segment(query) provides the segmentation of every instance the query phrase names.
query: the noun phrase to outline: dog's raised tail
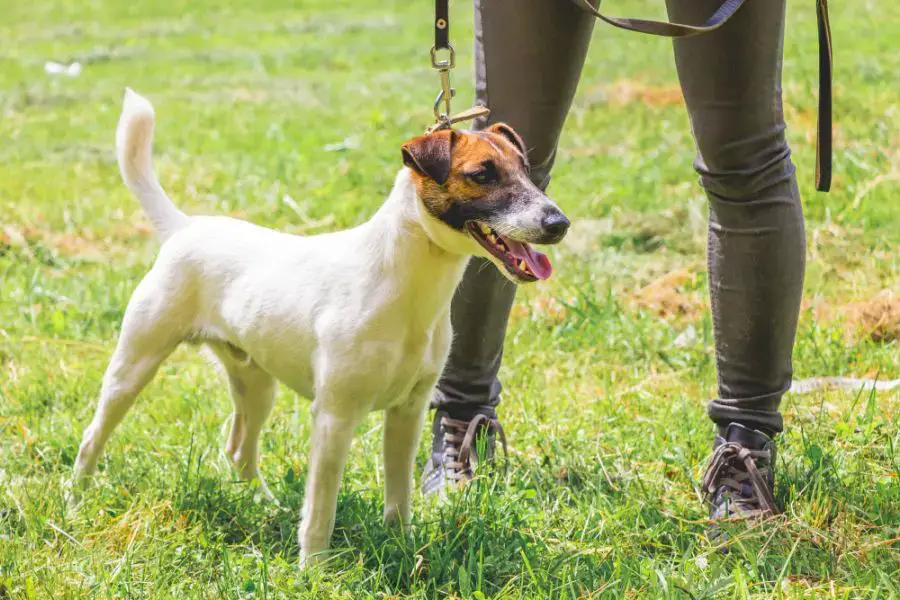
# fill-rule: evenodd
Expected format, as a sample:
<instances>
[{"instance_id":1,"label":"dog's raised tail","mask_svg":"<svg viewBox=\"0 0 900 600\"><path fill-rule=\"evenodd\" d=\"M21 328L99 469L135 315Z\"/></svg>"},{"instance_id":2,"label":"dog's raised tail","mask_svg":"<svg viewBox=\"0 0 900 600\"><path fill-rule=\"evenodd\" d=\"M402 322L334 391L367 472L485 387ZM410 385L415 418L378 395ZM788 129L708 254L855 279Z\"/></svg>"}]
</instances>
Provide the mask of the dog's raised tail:
<instances>
[{"instance_id":1,"label":"dog's raised tail","mask_svg":"<svg viewBox=\"0 0 900 600\"><path fill-rule=\"evenodd\" d=\"M152 168L152 147L154 127L154 110L150 101L126 87L122 111L116 133L116 148L119 167L124 182L140 202L144 211L164 240L187 224L189 218L177 208L162 188Z\"/></svg>"}]
</instances>

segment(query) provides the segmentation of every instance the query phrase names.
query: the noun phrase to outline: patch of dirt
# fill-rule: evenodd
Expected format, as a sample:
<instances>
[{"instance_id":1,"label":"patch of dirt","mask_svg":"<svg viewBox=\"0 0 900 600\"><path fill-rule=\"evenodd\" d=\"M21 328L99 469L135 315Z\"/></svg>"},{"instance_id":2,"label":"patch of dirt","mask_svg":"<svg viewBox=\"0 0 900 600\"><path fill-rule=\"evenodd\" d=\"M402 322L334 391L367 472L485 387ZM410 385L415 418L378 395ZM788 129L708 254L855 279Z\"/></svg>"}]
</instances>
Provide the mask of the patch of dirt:
<instances>
[{"instance_id":1,"label":"patch of dirt","mask_svg":"<svg viewBox=\"0 0 900 600\"><path fill-rule=\"evenodd\" d=\"M869 299L853 303L845 307L843 311L847 319L848 334L858 339L871 339L872 341L885 343L900 340L900 295L893 290L885 289Z\"/></svg>"},{"instance_id":2,"label":"patch of dirt","mask_svg":"<svg viewBox=\"0 0 900 600\"><path fill-rule=\"evenodd\" d=\"M865 299L857 300L844 304L834 304L821 300L812 301L804 300L802 310L811 312L814 319L820 322L835 322L843 324L847 343L855 343L867 339L875 342L884 343L900 340L900 293L891 289L884 289ZM878 375L876 372L863 375L867 377Z\"/></svg>"},{"instance_id":3,"label":"patch of dirt","mask_svg":"<svg viewBox=\"0 0 900 600\"><path fill-rule=\"evenodd\" d=\"M662 318L697 318L707 309L707 300L701 290L695 289L698 275L685 267L668 273L648 284L631 295L630 302L633 306L651 313Z\"/></svg>"},{"instance_id":4,"label":"patch of dirt","mask_svg":"<svg viewBox=\"0 0 900 600\"><path fill-rule=\"evenodd\" d=\"M818 118L817 109L801 109L786 102L784 108L786 119L792 130L799 129L802 133L806 142L811 145L815 144L817 133L817 126ZM848 146L847 139L839 123L834 123L832 127L832 142L834 148L844 148Z\"/></svg>"},{"instance_id":5,"label":"patch of dirt","mask_svg":"<svg viewBox=\"0 0 900 600\"><path fill-rule=\"evenodd\" d=\"M652 85L630 79L621 79L604 88L604 93L608 103L615 106L625 106L636 102L651 106L672 106L679 105L684 102L680 87L678 84Z\"/></svg>"},{"instance_id":6,"label":"patch of dirt","mask_svg":"<svg viewBox=\"0 0 900 600\"><path fill-rule=\"evenodd\" d=\"M530 319L534 321L547 321L558 324L563 322L566 318L567 314L567 310L564 304L552 296L546 295L543 295L530 299L526 302L517 302L513 307L511 313L511 317L515 319Z\"/></svg>"},{"instance_id":7,"label":"patch of dirt","mask_svg":"<svg viewBox=\"0 0 900 600\"><path fill-rule=\"evenodd\" d=\"M127 226L123 225L116 228L111 235L102 236L90 229L83 230L79 232L58 232L33 226L29 224L22 225L0 224L0 255L13 252L25 258L50 264L54 263L53 257L58 256L91 261L100 260L112 250L119 250L133 242L134 238L144 238L153 234L149 224L138 223Z\"/></svg>"}]
</instances>

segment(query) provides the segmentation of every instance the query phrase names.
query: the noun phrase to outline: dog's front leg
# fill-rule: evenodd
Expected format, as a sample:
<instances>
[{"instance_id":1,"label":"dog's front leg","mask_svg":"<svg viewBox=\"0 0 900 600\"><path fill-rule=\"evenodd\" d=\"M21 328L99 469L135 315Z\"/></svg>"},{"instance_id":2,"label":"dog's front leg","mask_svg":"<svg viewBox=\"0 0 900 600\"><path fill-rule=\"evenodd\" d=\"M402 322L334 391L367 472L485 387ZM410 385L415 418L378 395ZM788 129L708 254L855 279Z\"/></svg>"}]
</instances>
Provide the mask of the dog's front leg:
<instances>
[{"instance_id":1,"label":"dog's front leg","mask_svg":"<svg viewBox=\"0 0 900 600\"><path fill-rule=\"evenodd\" d=\"M323 553L328 547L334 526L338 490L354 430L361 421L365 413L350 415L338 415L324 408L314 407L314 421L311 439L311 448L302 520L299 530L300 562L301 567L319 562L325 558Z\"/></svg>"},{"instance_id":2,"label":"dog's front leg","mask_svg":"<svg viewBox=\"0 0 900 600\"><path fill-rule=\"evenodd\" d=\"M385 482L384 499L384 520L386 524L399 523L404 526L408 524L410 519L410 501L413 484L414 460L422 429L425 414L437 379L431 378L414 386L408 403L385 410L383 453Z\"/></svg>"}]
</instances>

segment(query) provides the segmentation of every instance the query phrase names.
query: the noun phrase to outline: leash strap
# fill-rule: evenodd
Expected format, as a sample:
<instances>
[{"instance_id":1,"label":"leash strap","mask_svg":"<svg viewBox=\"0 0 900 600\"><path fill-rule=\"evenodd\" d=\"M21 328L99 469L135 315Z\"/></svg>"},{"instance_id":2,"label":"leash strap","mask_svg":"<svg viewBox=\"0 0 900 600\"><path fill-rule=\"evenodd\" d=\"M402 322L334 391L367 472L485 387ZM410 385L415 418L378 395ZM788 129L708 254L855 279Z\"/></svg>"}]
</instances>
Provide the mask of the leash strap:
<instances>
[{"instance_id":1,"label":"leash strap","mask_svg":"<svg viewBox=\"0 0 900 600\"><path fill-rule=\"evenodd\" d=\"M426 130L426 135L439 130L452 128L454 124L488 116L489 110L485 107L479 105L455 114L451 113L451 101L455 94L455 89L450 86L450 72L455 66L455 52L449 41L449 0L435 0L435 15L434 28L435 40L430 52L432 66L439 74L441 85L441 90L434 101L433 110L436 122ZM437 59L439 52L447 57L442 60ZM446 55L441 51L447 51Z\"/></svg>"},{"instance_id":2,"label":"leash strap","mask_svg":"<svg viewBox=\"0 0 900 600\"><path fill-rule=\"evenodd\" d=\"M832 71L833 63L830 26L828 11L827 0L817 0L817 20L819 44L819 89L816 150L816 190L826 192L830 190L832 170ZM701 26L650 20L614 17L602 13L587 0L575 0L578 5L601 20L613 26L630 31L673 38L683 38L716 30L727 22L747 0L725 0L717 10Z\"/></svg>"},{"instance_id":3,"label":"leash strap","mask_svg":"<svg viewBox=\"0 0 900 600\"><path fill-rule=\"evenodd\" d=\"M435 0L435 16L434 31L435 37L434 48L437 50L444 50L449 49L449 0Z\"/></svg>"},{"instance_id":4,"label":"leash strap","mask_svg":"<svg viewBox=\"0 0 900 600\"><path fill-rule=\"evenodd\" d=\"M832 89L833 63L831 34L827 0L817 0L817 17L819 48L819 87L817 129L816 160L816 190L828 193L831 187L833 150L832 143Z\"/></svg>"},{"instance_id":5,"label":"leash strap","mask_svg":"<svg viewBox=\"0 0 900 600\"><path fill-rule=\"evenodd\" d=\"M581 7L605 22L616 27L631 31L660 36L677 38L690 36L715 30L728 21L743 4L746 0L725 0L720 7L706 22L700 25L690 25L660 21L614 17L603 14L587 0L576 0Z\"/></svg>"}]
</instances>

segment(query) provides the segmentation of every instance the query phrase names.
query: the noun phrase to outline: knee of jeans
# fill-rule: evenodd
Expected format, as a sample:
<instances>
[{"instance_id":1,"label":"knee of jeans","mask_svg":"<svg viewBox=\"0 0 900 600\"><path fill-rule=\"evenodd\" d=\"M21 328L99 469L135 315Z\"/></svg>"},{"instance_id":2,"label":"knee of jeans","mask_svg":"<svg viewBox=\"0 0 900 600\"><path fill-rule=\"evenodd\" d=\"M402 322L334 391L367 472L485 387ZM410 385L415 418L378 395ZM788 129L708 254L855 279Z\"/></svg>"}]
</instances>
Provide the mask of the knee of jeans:
<instances>
[{"instance_id":1,"label":"knee of jeans","mask_svg":"<svg viewBox=\"0 0 900 600\"><path fill-rule=\"evenodd\" d=\"M794 176L795 168L791 159L790 149L783 135L783 131L775 131L763 135L749 136L742 139L729 139L717 140L713 143L700 144L700 150L693 165L701 178L701 184L707 192L729 201L751 201L766 196L766 191L773 187L790 181Z\"/></svg>"}]
</instances>

